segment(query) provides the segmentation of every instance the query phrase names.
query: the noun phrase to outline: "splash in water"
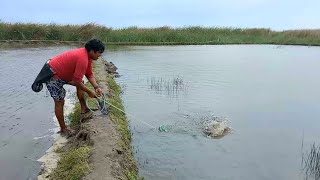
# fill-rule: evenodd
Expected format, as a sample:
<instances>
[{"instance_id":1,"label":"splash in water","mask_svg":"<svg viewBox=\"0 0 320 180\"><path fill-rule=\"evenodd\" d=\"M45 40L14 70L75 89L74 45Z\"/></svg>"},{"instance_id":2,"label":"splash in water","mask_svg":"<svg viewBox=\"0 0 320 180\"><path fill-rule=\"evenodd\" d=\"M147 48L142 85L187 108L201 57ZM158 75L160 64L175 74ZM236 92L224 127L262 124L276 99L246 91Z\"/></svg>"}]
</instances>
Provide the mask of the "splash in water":
<instances>
[{"instance_id":1,"label":"splash in water","mask_svg":"<svg viewBox=\"0 0 320 180\"><path fill-rule=\"evenodd\" d=\"M233 130L227 125L228 121L227 120L216 117L213 117L213 119L204 121L204 131L203 131L208 137L215 138L221 138L230 133Z\"/></svg>"},{"instance_id":2,"label":"splash in water","mask_svg":"<svg viewBox=\"0 0 320 180\"><path fill-rule=\"evenodd\" d=\"M180 117L180 121L176 121L173 125L160 125L158 129L161 132L167 132L185 134L190 134L194 135L204 133L206 137L215 138L221 138L228 134L232 132L231 128L228 124L228 120L224 118L220 118L212 115L207 116L195 115L190 115L178 113L176 114Z\"/></svg>"}]
</instances>

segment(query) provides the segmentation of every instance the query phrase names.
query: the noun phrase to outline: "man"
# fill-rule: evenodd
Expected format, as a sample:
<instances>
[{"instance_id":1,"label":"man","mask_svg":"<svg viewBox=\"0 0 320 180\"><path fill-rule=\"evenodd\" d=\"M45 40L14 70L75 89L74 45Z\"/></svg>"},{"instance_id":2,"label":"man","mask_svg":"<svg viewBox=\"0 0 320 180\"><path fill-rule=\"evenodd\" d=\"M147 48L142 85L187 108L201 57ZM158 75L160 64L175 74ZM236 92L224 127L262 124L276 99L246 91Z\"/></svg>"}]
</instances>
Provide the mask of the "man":
<instances>
[{"instance_id":1,"label":"man","mask_svg":"<svg viewBox=\"0 0 320 180\"><path fill-rule=\"evenodd\" d=\"M77 96L79 100L81 109L81 117L92 117L92 113L89 109L87 105L84 96L85 92L92 98L96 98L102 94L102 90L98 84L93 73L93 61L97 60L105 50L105 46L101 41L96 39L92 39L86 43L84 48L80 48L63 53L51 59L48 64L55 74L46 82L47 88L51 95L54 101L55 105L55 114L58 120L60 127L60 133L63 135L70 135L74 132L66 126L64 119L64 100L66 92L62 85L68 84L71 85L76 86L77 92ZM85 75L89 81L92 85L94 87L95 91L90 90L84 85L83 78Z\"/></svg>"}]
</instances>

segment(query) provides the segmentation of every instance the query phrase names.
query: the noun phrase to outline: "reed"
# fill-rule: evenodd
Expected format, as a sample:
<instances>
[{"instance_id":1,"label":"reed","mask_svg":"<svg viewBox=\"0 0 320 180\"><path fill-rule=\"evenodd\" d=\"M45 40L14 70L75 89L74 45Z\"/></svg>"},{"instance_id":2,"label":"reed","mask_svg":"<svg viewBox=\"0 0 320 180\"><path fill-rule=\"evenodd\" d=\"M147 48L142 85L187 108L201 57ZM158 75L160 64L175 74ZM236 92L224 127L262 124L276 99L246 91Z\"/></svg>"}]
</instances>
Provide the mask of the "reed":
<instances>
[{"instance_id":1,"label":"reed","mask_svg":"<svg viewBox=\"0 0 320 180\"><path fill-rule=\"evenodd\" d=\"M84 42L92 38L98 38L110 44L123 45L172 45L223 44L273 44L296 45L320 45L320 29L308 30L297 30L275 31L270 29L260 28L245 29L235 28L206 27L196 26L174 28L167 26L151 28L140 28L136 26L118 29L109 28L107 27L92 23L77 25L40 24L28 23L14 23L0 22L0 41L22 41L35 40L52 42L50 41L73 41Z\"/></svg>"},{"instance_id":2,"label":"reed","mask_svg":"<svg viewBox=\"0 0 320 180\"><path fill-rule=\"evenodd\" d=\"M185 83L182 77L178 76L176 77L172 77L171 79L167 79L162 77L152 77L149 79L147 81L149 88L159 94L164 94L170 97L178 97L180 93L187 93L188 86L187 83Z\"/></svg>"},{"instance_id":3,"label":"reed","mask_svg":"<svg viewBox=\"0 0 320 180\"><path fill-rule=\"evenodd\" d=\"M306 152L302 153L302 170L304 171L306 180L309 179L319 180L320 178L320 146L313 143L310 148Z\"/></svg>"}]
</instances>

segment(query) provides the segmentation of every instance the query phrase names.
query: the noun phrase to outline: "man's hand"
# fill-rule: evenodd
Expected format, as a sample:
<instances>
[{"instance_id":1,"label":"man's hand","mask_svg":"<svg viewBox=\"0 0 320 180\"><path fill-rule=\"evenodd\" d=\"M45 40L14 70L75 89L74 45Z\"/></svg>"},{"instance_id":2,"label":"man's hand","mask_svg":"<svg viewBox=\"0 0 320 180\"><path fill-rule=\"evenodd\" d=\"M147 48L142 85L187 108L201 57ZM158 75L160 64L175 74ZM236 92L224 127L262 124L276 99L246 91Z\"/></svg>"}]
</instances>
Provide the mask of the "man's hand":
<instances>
[{"instance_id":1,"label":"man's hand","mask_svg":"<svg viewBox=\"0 0 320 180\"><path fill-rule=\"evenodd\" d=\"M99 95L99 98L102 94L102 88L99 87L95 89L95 91L98 97Z\"/></svg>"},{"instance_id":2,"label":"man's hand","mask_svg":"<svg viewBox=\"0 0 320 180\"><path fill-rule=\"evenodd\" d=\"M88 93L89 97L93 98L97 98L98 97L96 93L95 92L90 90L89 92L91 93Z\"/></svg>"}]
</instances>

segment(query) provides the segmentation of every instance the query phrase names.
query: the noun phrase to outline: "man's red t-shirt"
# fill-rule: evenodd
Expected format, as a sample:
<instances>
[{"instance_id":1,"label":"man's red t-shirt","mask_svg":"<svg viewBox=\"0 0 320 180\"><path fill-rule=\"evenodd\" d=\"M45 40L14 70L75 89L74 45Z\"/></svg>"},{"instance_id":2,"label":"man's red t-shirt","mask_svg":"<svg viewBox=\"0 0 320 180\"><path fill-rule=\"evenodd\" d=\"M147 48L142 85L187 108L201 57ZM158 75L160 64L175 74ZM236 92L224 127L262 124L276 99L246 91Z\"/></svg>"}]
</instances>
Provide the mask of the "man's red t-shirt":
<instances>
[{"instance_id":1,"label":"man's red t-shirt","mask_svg":"<svg viewBox=\"0 0 320 180\"><path fill-rule=\"evenodd\" d=\"M61 54L55 57L50 60L49 64L51 67L55 72L54 78L58 78L68 82L71 81L78 82L82 81L84 75L88 78L94 77L93 71L92 68L92 60L89 58L87 50L84 48L80 48L78 49L72 50Z\"/></svg>"}]
</instances>

